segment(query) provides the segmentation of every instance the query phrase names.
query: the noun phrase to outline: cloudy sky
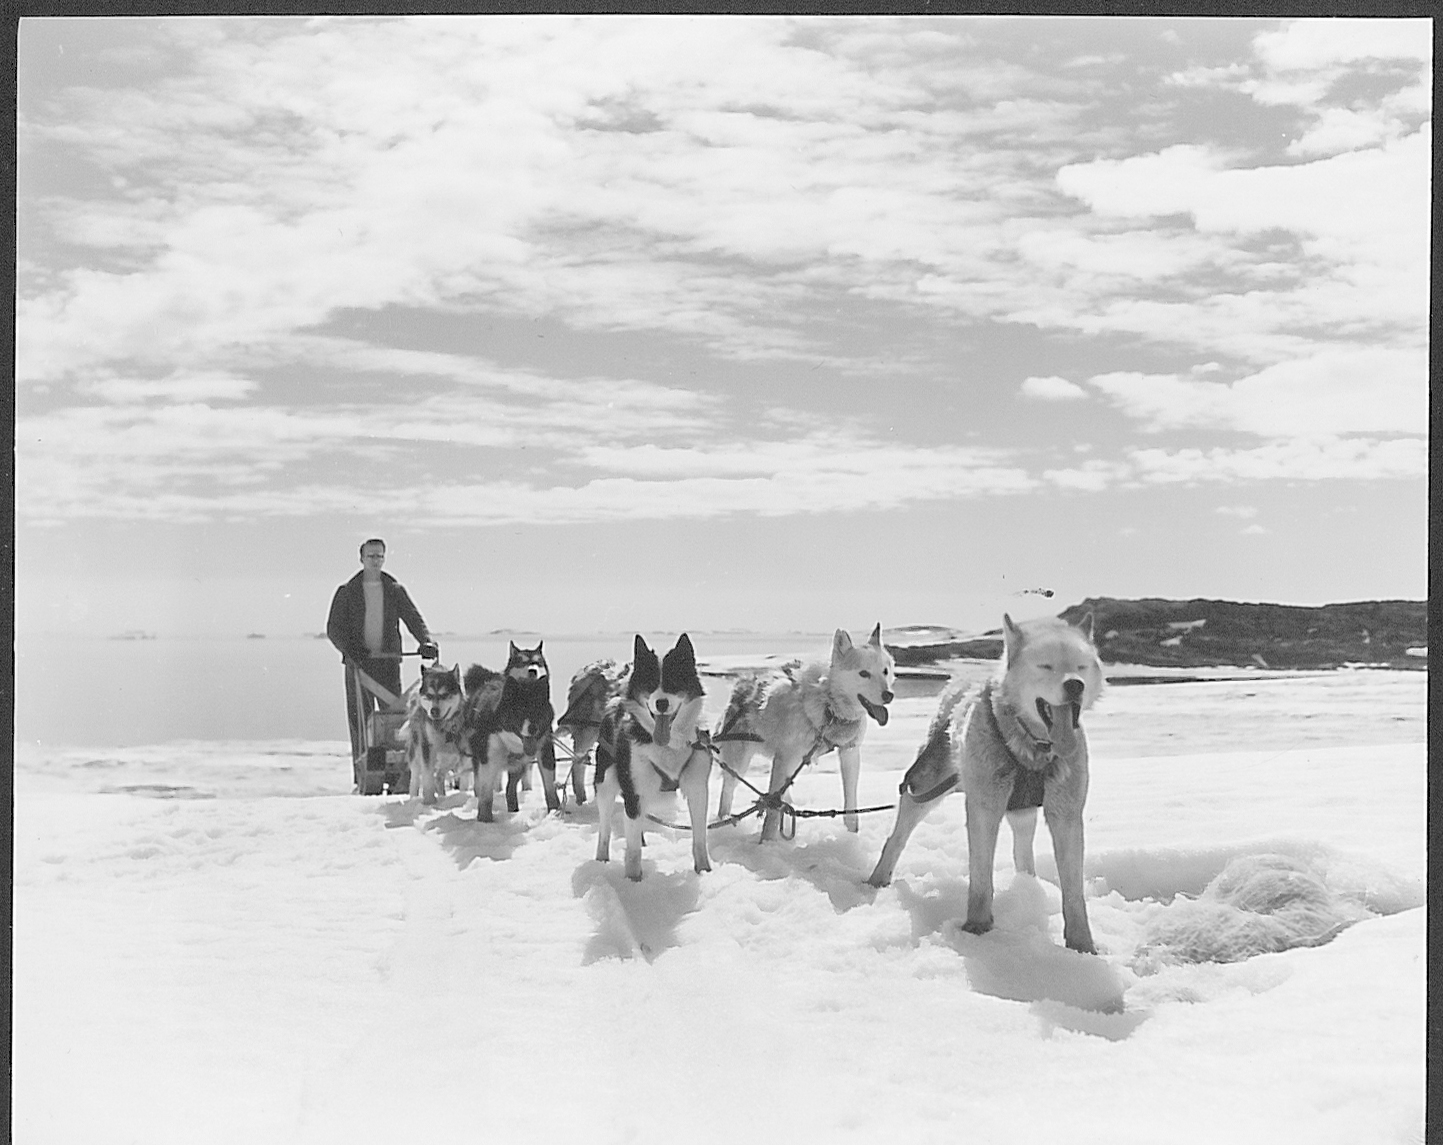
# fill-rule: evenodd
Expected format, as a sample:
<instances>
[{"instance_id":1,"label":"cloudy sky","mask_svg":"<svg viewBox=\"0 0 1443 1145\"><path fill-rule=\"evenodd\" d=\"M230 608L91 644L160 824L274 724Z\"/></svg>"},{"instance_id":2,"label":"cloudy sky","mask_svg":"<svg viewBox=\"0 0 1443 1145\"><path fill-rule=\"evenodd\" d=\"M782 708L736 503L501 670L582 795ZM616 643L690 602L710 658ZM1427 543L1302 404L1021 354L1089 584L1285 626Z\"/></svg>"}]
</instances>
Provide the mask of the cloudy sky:
<instances>
[{"instance_id":1,"label":"cloudy sky","mask_svg":"<svg viewBox=\"0 0 1443 1145\"><path fill-rule=\"evenodd\" d=\"M1095 594L1309 602L1425 596L1431 31L1427 20L1300 21L1127 18L26 18L20 23L16 447L17 621L20 632L304 633L321 628L332 588L358 568L356 545L377 534L435 629L472 632L507 626L550 632L944 624L991 628L1001 606L1029 616Z\"/></svg>"}]
</instances>

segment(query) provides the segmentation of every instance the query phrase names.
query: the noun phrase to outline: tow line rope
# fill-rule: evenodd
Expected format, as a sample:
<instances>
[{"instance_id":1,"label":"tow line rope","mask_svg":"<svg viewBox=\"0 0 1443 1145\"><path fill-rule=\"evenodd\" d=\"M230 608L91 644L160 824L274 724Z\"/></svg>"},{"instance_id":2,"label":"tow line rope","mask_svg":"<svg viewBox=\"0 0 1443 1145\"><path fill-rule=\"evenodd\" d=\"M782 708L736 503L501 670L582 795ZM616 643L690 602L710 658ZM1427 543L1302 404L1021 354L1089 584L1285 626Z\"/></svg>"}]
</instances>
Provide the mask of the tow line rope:
<instances>
[{"instance_id":1,"label":"tow line rope","mask_svg":"<svg viewBox=\"0 0 1443 1145\"><path fill-rule=\"evenodd\" d=\"M740 715L725 724L716 737L699 728L697 738L691 745L693 754L700 749L708 751L720 767L750 790L757 797L752 806L707 824L708 830L737 824L755 815L773 811L780 813L784 819L778 833L782 839L791 840L796 836L797 820L804 818L832 818L848 814L868 814L896 809L896 803L853 809L808 809L796 807L783 799L787 790L826 742L826 725L818 729L813 745L796 769L776 792L764 792L727 764L721 757L718 743L740 741L763 743L764 738L754 733L732 731ZM578 761L582 760L571 747L558 739L554 731L548 735L554 751L563 755L569 761L566 776L558 777L557 788L563 810L568 802L571 779ZM912 796L916 802L924 803L939 797L957 783L960 777L953 775L925 794ZM679 831L690 831L690 824L675 824L649 814L645 818L658 825ZM907 792L907 786L904 781L898 792ZM837 745L827 744L825 754Z\"/></svg>"},{"instance_id":2,"label":"tow line rope","mask_svg":"<svg viewBox=\"0 0 1443 1145\"><path fill-rule=\"evenodd\" d=\"M776 792L764 792L731 767L721 758L717 740L744 740L763 742L761 737L750 733L730 734L730 728L735 724L734 719L714 738L699 728L697 740L692 744L693 754L699 750L708 750L722 769L749 789L757 798L750 808L721 818L706 825L708 830L737 824L756 814L775 811L784 816L779 832L781 839L795 839L798 818L832 818L848 814L865 814L896 809L896 803L849 810L844 808L819 810L798 808L785 801L784 797L787 790L825 742L825 727L819 730L814 744L782 786ZM679 831L690 830L690 825L678 825L648 814L648 819L662 826ZM828 745L828 751L836 745Z\"/></svg>"},{"instance_id":3,"label":"tow line rope","mask_svg":"<svg viewBox=\"0 0 1443 1145\"><path fill-rule=\"evenodd\" d=\"M560 752L569 763L566 775L558 777L557 788L561 808L565 810L571 780L578 758L570 746L557 739L554 730L543 737L538 737L538 754L529 758L536 759L539 768L539 746L546 741L550 742L554 752ZM461 756L474 769L475 762L468 751L462 749ZM528 758L525 753L508 753L509 759Z\"/></svg>"}]
</instances>

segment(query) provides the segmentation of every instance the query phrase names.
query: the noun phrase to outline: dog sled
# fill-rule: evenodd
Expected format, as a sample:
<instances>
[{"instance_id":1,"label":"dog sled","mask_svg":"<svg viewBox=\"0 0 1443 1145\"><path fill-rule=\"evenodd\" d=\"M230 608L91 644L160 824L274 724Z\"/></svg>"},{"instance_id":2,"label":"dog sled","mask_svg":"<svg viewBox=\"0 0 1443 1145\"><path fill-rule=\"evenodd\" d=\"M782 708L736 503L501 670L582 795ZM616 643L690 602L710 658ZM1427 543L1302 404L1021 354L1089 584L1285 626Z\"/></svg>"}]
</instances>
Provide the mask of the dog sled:
<instances>
[{"instance_id":1,"label":"dog sled","mask_svg":"<svg viewBox=\"0 0 1443 1145\"><path fill-rule=\"evenodd\" d=\"M353 692L355 717L354 742L357 746L357 756L352 762L356 791L361 795L410 794L410 773L405 744L400 734L407 717L405 695L395 695L349 659L346 663L347 685ZM417 652L391 654L383 658L394 659L421 654Z\"/></svg>"}]
</instances>

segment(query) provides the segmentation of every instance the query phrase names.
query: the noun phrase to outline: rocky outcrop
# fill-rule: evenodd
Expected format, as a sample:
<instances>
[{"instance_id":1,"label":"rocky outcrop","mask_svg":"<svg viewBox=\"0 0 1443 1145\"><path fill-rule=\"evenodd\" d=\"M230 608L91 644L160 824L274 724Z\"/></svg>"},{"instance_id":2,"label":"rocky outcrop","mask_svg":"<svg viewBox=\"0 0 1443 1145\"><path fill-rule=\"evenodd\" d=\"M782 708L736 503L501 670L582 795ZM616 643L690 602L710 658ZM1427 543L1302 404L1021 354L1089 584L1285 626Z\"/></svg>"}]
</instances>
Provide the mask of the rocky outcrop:
<instances>
[{"instance_id":1,"label":"rocky outcrop","mask_svg":"<svg viewBox=\"0 0 1443 1145\"><path fill-rule=\"evenodd\" d=\"M1189 600L1089 598L1059 613L1074 623L1091 610L1099 649L1105 662L1174 667L1251 666L1279 669L1320 669L1360 663L1410 669L1426 669L1427 601L1371 601L1313 606L1299 606L1200 599ZM936 628L897 629L888 645L899 665L918 665L956 658L996 659L1002 651L1001 629L974 637Z\"/></svg>"}]
</instances>

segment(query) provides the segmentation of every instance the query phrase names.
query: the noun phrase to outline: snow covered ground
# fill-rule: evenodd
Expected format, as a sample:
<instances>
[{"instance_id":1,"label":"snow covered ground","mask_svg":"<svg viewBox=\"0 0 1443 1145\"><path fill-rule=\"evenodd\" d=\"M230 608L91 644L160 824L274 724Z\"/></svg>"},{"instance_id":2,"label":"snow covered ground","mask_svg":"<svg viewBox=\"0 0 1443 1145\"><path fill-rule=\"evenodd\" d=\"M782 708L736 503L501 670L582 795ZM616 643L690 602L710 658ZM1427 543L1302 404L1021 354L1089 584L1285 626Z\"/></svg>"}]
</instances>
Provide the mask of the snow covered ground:
<instances>
[{"instance_id":1,"label":"snow covered ground","mask_svg":"<svg viewBox=\"0 0 1443 1145\"><path fill-rule=\"evenodd\" d=\"M892 817L868 814L854 837L834 819L803 820L795 842L758 846L754 821L712 832L713 872L695 876L685 835L651 831L640 885L594 860L595 808L547 817L537 785L518 814L480 825L460 793L436 807L352 795L344 744L196 742L108 750L16 747L13 1140L32 1143L389 1142L423 1140L632 1142L1065 1140L1102 1143L1421 1142L1424 1102L1426 783L1424 673L1346 672L1323 676L1113 688L1089 717L1094 779L1088 806L1089 910L1101 957L1065 951L1045 829L1038 834L1040 880L1013 875L1006 830L998 856L998 929L982 938L965 934L966 851L961 798L947 799L917 831L887 890L864 886ZM1142 957L1148 927L1204 888L1236 855L1290 855L1361 919L1328 943L1231 962L1173 963ZM891 803L936 701L904 697L864 746L862 804ZM841 802L833 755L798 781L797 805L825 809ZM708 681L714 715L725 701L724 683Z\"/></svg>"}]
</instances>

